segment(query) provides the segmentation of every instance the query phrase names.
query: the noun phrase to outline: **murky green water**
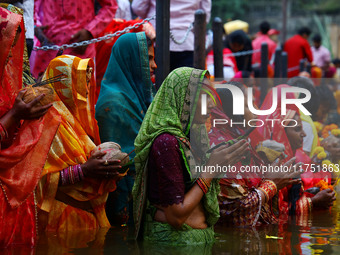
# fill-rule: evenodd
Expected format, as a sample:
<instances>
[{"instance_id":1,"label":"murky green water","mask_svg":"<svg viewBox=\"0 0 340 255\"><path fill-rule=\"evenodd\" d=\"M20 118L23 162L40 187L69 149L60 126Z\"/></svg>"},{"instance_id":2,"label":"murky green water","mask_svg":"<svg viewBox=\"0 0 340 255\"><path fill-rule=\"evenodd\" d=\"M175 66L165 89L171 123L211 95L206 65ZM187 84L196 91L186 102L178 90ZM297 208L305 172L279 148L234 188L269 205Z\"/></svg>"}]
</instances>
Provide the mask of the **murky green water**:
<instances>
[{"instance_id":1,"label":"murky green water","mask_svg":"<svg viewBox=\"0 0 340 255\"><path fill-rule=\"evenodd\" d=\"M340 198L331 211L321 211L315 212L303 226L297 226L292 218L288 224L283 226L271 225L255 229L249 228L235 228L216 226L217 239L214 244L203 247L168 247L127 240L128 232L126 227L118 228L112 228L108 230L102 230L98 233L85 232L73 233L69 233L63 236L59 236L51 234L40 238L39 244L33 251L18 249L13 250L7 254L77 254L81 255L94 254L340 254Z\"/></svg>"}]
</instances>

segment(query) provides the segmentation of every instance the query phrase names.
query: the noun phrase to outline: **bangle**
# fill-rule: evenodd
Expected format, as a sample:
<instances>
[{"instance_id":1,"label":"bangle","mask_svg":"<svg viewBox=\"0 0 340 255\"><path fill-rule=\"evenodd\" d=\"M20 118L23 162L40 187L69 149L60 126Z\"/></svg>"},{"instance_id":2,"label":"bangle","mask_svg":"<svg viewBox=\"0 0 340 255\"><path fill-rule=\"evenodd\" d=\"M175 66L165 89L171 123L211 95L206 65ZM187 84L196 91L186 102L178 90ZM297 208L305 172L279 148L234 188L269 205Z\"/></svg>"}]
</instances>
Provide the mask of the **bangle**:
<instances>
[{"instance_id":1,"label":"bangle","mask_svg":"<svg viewBox=\"0 0 340 255\"><path fill-rule=\"evenodd\" d=\"M260 215L262 206L262 200L260 192L258 189L255 189L256 192L258 196L259 200L259 206L258 211L253 222L252 226L253 228L256 224Z\"/></svg>"},{"instance_id":2,"label":"bangle","mask_svg":"<svg viewBox=\"0 0 340 255\"><path fill-rule=\"evenodd\" d=\"M277 192L277 188L275 183L273 181L269 180L264 180L266 181L263 181L258 189L265 193L266 201L267 202L273 197L274 197Z\"/></svg>"},{"instance_id":3,"label":"bangle","mask_svg":"<svg viewBox=\"0 0 340 255\"><path fill-rule=\"evenodd\" d=\"M74 166L70 166L60 171L61 179L61 183L63 186L66 185L74 184L83 180L84 178L84 174L83 172L80 164Z\"/></svg>"},{"instance_id":4,"label":"bangle","mask_svg":"<svg viewBox=\"0 0 340 255\"><path fill-rule=\"evenodd\" d=\"M203 178L198 178L196 181L199 187L200 187L204 194L206 194L208 191L209 190L209 186L207 184L205 179Z\"/></svg>"},{"instance_id":5,"label":"bangle","mask_svg":"<svg viewBox=\"0 0 340 255\"><path fill-rule=\"evenodd\" d=\"M77 165L79 176L80 181L84 179L85 178L84 175L83 171L80 164Z\"/></svg>"}]
</instances>

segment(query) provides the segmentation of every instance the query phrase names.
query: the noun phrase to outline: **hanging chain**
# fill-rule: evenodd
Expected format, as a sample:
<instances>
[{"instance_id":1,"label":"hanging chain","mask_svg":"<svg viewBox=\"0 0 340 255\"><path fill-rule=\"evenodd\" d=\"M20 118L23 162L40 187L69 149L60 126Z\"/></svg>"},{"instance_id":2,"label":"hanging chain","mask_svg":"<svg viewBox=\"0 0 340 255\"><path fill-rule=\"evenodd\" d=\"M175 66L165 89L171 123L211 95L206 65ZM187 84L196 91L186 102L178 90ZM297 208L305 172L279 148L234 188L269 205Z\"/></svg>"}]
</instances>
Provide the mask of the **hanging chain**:
<instances>
[{"instance_id":1,"label":"hanging chain","mask_svg":"<svg viewBox=\"0 0 340 255\"><path fill-rule=\"evenodd\" d=\"M52 50L60 50L60 49L64 50L69 48L73 48L90 45L91 44L100 42L106 40L108 40L114 37L117 37L133 29L136 29L142 25L150 21L151 20L155 19L155 14L154 16L147 18L140 22L135 24L132 26L127 27L124 29L116 32L112 34L108 34L104 36L85 41L73 43L71 44L56 45L50 46L34 47L34 50L45 50L43 51Z\"/></svg>"},{"instance_id":2,"label":"hanging chain","mask_svg":"<svg viewBox=\"0 0 340 255\"><path fill-rule=\"evenodd\" d=\"M191 30L193 29L193 23L191 23L186 32L183 38L180 40L175 39L175 38L171 30L170 31L170 37L172 41L176 44L180 45L184 43L187 39Z\"/></svg>"}]
</instances>

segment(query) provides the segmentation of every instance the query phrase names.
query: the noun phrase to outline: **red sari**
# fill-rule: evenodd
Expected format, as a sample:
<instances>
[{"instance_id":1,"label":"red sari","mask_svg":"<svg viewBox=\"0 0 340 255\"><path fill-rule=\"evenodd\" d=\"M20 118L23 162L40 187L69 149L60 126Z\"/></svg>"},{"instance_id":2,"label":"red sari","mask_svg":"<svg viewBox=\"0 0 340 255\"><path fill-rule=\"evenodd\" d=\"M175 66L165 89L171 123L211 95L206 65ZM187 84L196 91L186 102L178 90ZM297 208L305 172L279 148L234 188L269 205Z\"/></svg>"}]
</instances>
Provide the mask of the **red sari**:
<instances>
[{"instance_id":1,"label":"red sari","mask_svg":"<svg viewBox=\"0 0 340 255\"><path fill-rule=\"evenodd\" d=\"M259 196L256 190L262 185L262 177L254 173L249 173L235 174L228 172L225 177L220 180L220 186L221 190L218 196L221 217L221 221L237 226L247 226L263 224L271 224L276 222L276 218L271 209L271 200L266 203L260 201ZM224 126L212 127L209 137L211 148L222 142L235 139L244 134L244 131L236 127L231 127L227 125L222 125ZM250 156L248 160L238 162L234 165L238 172L242 165L259 166L264 162L260 159L255 151L251 148ZM229 119L222 110L216 108L211 111L212 119ZM259 213L259 208L261 202L261 212ZM257 219L258 214L261 216Z\"/></svg>"},{"instance_id":2,"label":"red sari","mask_svg":"<svg viewBox=\"0 0 340 255\"><path fill-rule=\"evenodd\" d=\"M45 162L48 151L58 124L58 119L49 112L42 118L38 120L26 121L22 122L13 141L9 147L0 149L0 230L0 247L7 247L11 245L27 245L31 246L35 245L37 232L36 225L36 208L34 198L34 190L40 178L40 175ZM22 16L13 13L0 7L0 39L1 43L0 52L0 75L1 79L0 94L0 118L6 114L12 107L17 94L22 87L23 56L24 54L25 30ZM18 40L14 44L19 26L22 32L18 32ZM10 50L12 54L10 58Z\"/></svg>"},{"instance_id":3,"label":"red sari","mask_svg":"<svg viewBox=\"0 0 340 255\"><path fill-rule=\"evenodd\" d=\"M313 196L303 191L315 185L320 179L327 174L315 173L308 171L301 175L302 184L298 191L298 185L288 186L280 190L279 195L279 199L280 217L286 220L289 214L293 214L297 216L297 225L303 225L307 224L310 209L312 205L311 200L307 198ZM307 165L311 163L311 158L303 152L302 148L295 150L293 150L290 144L284 128L279 121L275 121L272 128L271 122L269 122L261 128L258 129L264 139L272 139L279 143L283 144L285 147L284 153L286 157L280 162L282 164L295 156L296 158L296 162L301 162L305 165L301 166L307 171ZM292 119L297 113L300 117L299 109L295 105L289 104L287 106L287 114L283 116L281 114L281 95L282 97L281 89L291 87L287 85L281 85L277 86L276 85L278 98L278 106L274 113L267 116L263 116L261 120L270 119L278 119L283 120ZM272 95L272 91L269 91L260 110L270 109L273 100ZM296 98L294 93L287 93L286 98L288 99L292 99Z\"/></svg>"}]
</instances>

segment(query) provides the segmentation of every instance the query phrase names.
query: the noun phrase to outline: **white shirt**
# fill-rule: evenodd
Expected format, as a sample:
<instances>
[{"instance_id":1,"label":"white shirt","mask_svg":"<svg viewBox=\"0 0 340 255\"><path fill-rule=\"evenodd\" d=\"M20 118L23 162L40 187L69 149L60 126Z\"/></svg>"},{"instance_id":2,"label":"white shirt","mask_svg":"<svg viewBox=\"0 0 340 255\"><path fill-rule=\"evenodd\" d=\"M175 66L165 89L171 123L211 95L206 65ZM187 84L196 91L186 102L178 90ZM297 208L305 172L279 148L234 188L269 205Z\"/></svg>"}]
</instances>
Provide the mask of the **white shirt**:
<instances>
[{"instance_id":1,"label":"white shirt","mask_svg":"<svg viewBox=\"0 0 340 255\"><path fill-rule=\"evenodd\" d=\"M18 2L14 4L12 4L24 10L24 22L26 31L25 36L26 34L26 39L33 39L34 37L34 15L33 17L34 11L34 0L23 0L23 3Z\"/></svg>"},{"instance_id":2,"label":"white shirt","mask_svg":"<svg viewBox=\"0 0 340 255\"><path fill-rule=\"evenodd\" d=\"M118 18L123 19L128 21L132 19L131 11L130 2L129 0L116 0L118 5L118 8L115 15L115 18Z\"/></svg>"},{"instance_id":3,"label":"white shirt","mask_svg":"<svg viewBox=\"0 0 340 255\"><path fill-rule=\"evenodd\" d=\"M181 41L184 37L186 32L190 25L194 22L195 16L195 11L199 9L203 9L206 14L206 19L207 23L209 22L211 13L211 0L170 0L170 30L177 41ZM156 0L133 0L131 7L134 13L143 19L154 16L156 12ZM194 35L193 30L191 30L188 37L184 43L179 45L174 43L172 39L170 39L170 51L175 51L179 52L184 51L194 51ZM156 21L152 19L151 24L155 27Z\"/></svg>"}]
</instances>

